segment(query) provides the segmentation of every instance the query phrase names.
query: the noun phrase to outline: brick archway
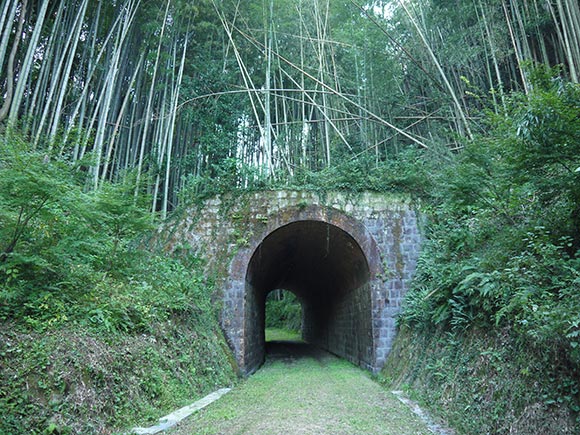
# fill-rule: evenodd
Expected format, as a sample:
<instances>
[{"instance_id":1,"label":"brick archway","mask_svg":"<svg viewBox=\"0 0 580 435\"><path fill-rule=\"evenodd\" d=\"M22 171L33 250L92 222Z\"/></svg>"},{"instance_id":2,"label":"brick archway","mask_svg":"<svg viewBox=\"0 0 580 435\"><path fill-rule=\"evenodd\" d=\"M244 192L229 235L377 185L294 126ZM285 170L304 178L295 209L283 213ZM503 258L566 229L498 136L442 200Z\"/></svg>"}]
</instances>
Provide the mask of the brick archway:
<instances>
[{"instance_id":1,"label":"brick archway","mask_svg":"<svg viewBox=\"0 0 580 435\"><path fill-rule=\"evenodd\" d=\"M262 233L252 238L248 246L240 250L234 257L224 295L226 302L222 318L224 329L242 372L249 375L262 364L265 355L264 330L264 314L265 298L268 292L279 287L290 289L302 299L304 312L304 339L370 370L376 369L376 349L379 336L374 331L373 313L377 312L376 295L382 295L384 271L380 262L380 254L375 241L362 223L336 209L317 206L299 207L286 208L268 220L269 224Z\"/></svg>"},{"instance_id":2,"label":"brick archway","mask_svg":"<svg viewBox=\"0 0 580 435\"><path fill-rule=\"evenodd\" d=\"M261 310L260 304L252 306L252 297L266 292L269 285L261 285L261 281L276 280L263 270L269 265L254 266L254 273L248 274L251 260L260 245L278 239L281 244L293 231L284 233L283 227L299 222L309 221L324 225L317 230L298 230L314 236L330 230L337 241L337 251L347 252L349 243L360 253L350 259L364 258L368 268L368 281L353 278L354 282L369 285L363 294L370 295L370 308L365 308L365 316L355 315L358 320L345 323L344 328L360 332L356 339L334 343L331 336L318 333L309 338L327 337L320 344L375 372L382 368L390 351L396 332L395 319L416 268L421 242L419 227L420 218L408 200L379 193L365 192L350 194L340 192L280 191L245 192L235 197L227 195L210 199L185 211L177 222L173 222L160 237L168 251L177 251L205 258L208 274L216 277L218 286L214 300L222 305L220 320L222 328L242 373L248 374L257 369L263 357L263 348L259 323L252 322L251 317ZM347 281L357 274L356 270L342 264L335 258L333 267L322 268L322 275L335 275L337 270L342 279ZM343 301L344 311L364 304L342 296L352 291L343 289L335 293L336 301ZM295 257L287 256L275 249L269 253L281 261L292 261ZM298 249L304 251L317 250L314 243L298 245ZM261 290L256 293L248 290L247 281L257 283ZM312 279L301 283L294 279L290 284L316 287ZM364 345L370 322L371 333L370 350ZM335 329L337 322L322 322L322 326ZM316 298L311 300L310 307L315 307ZM303 273L312 274L302 266ZM252 333L252 327L260 333ZM271 275L282 274L279 270Z\"/></svg>"}]
</instances>

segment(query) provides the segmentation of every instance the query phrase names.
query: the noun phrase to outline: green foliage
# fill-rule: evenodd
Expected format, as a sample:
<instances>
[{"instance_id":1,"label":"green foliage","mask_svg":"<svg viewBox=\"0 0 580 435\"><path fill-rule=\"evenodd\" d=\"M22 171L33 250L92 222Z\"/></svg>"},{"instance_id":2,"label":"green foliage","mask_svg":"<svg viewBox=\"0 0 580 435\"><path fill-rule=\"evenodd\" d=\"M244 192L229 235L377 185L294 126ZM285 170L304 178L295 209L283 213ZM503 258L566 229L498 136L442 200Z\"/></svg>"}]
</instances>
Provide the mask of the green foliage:
<instances>
[{"instance_id":1,"label":"green foliage","mask_svg":"<svg viewBox=\"0 0 580 435\"><path fill-rule=\"evenodd\" d=\"M233 193L241 191L253 191L267 188L269 185L265 176L256 168L243 164L232 158L227 158L222 161L211 166L211 170L205 174L197 176L187 176L184 187L180 192L180 205L183 207L199 203L204 200L226 193Z\"/></svg>"},{"instance_id":2,"label":"green foliage","mask_svg":"<svg viewBox=\"0 0 580 435\"><path fill-rule=\"evenodd\" d=\"M513 333L548 349L565 361L563 374L551 374L555 390L561 376L575 379L580 368L579 318L580 295L579 214L580 198L580 135L580 88L551 75L544 69L533 69L529 75L534 87L528 95L511 95L507 114L489 117L489 132L468 145L465 151L437 175L426 243L423 250L416 278L399 321L424 332L435 327L461 332L469 328L508 328ZM578 382L561 395L571 407L578 401ZM550 362L546 361L546 370L551 371Z\"/></svg>"},{"instance_id":3,"label":"green foliage","mask_svg":"<svg viewBox=\"0 0 580 435\"><path fill-rule=\"evenodd\" d=\"M580 176L574 169L580 165L580 130L577 120L580 115L580 92L577 86L546 78L545 71L533 70L532 76L539 75L543 80L535 79L536 86L529 96L514 95L509 112L500 117L491 117L489 134L476 140L450 165L436 177L433 214L429 228L429 240L422 258L417 282L418 292L425 286L432 290L423 298L410 298L410 304L417 307L430 304L433 322L461 321L452 315L452 308L464 307L456 313L469 317L472 310L475 319L485 322L502 322L506 314L531 294L542 293L564 303L563 292L577 287L579 227L576 222Z\"/></svg>"},{"instance_id":4,"label":"green foliage","mask_svg":"<svg viewBox=\"0 0 580 435\"><path fill-rule=\"evenodd\" d=\"M152 227L152 215L145 207L148 198L135 197L132 183L104 184L96 191L85 192L83 172L70 164L35 150L15 134L1 136L0 164L0 433L104 433L117 426L124 430L130 424L156 418L214 389L231 383L235 375L229 352L218 326L216 313L210 299L213 288L197 258L175 258L143 249L139 242Z\"/></svg>"},{"instance_id":5,"label":"green foliage","mask_svg":"<svg viewBox=\"0 0 580 435\"><path fill-rule=\"evenodd\" d=\"M380 377L391 388L406 388L415 399L448 422L457 432L467 435L516 433L521 434L552 433L556 427L559 433L571 435L577 433L578 423L573 420L579 408L575 397L577 393L577 373L571 372L559 349L547 347L531 338L519 336L504 328L472 328L468 333L450 332L440 328L418 333L404 326L396 338L392 352L398 357L389 359Z\"/></svg>"},{"instance_id":6,"label":"green foliage","mask_svg":"<svg viewBox=\"0 0 580 435\"><path fill-rule=\"evenodd\" d=\"M145 331L153 320L166 320L172 313L211 309L202 295L207 286L195 259L187 267L179 260L146 252L138 247L139 239L152 225L151 216L134 196L132 186L127 184L104 184L98 191L84 192L74 169L65 162L47 160L43 154L30 149L24 142L5 137L0 170L1 230L2 256L0 262L0 281L3 285L0 294L0 313L2 320L13 320L38 330L48 329L70 322L78 323L109 333L116 331L131 332Z\"/></svg>"},{"instance_id":7,"label":"green foliage","mask_svg":"<svg viewBox=\"0 0 580 435\"><path fill-rule=\"evenodd\" d=\"M152 226L150 215L135 203L130 186L105 184L99 191L83 192L81 175L71 165L34 150L26 143L13 134L6 134L2 139L0 159L0 281L2 288L0 295L0 318L23 321L36 328L50 327L68 321L79 314L75 307L85 301L88 296L107 287L115 288L114 277L127 276L133 267L139 265L140 252L135 249L135 237Z\"/></svg>"},{"instance_id":8,"label":"green foliage","mask_svg":"<svg viewBox=\"0 0 580 435\"><path fill-rule=\"evenodd\" d=\"M293 293L286 291L274 291L267 296L266 303L266 328L275 328L293 331L301 331L302 325L302 310L301 303Z\"/></svg>"},{"instance_id":9,"label":"green foliage","mask_svg":"<svg viewBox=\"0 0 580 435\"><path fill-rule=\"evenodd\" d=\"M207 394L234 382L235 374L228 358L228 349L211 312L172 316L168 321L152 323L149 333L111 335L104 332L95 332L85 328L61 328L42 333L20 331L16 328L2 327L0 334L0 434L28 434L65 433L80 434L125 433L131 427L155 423L158 418Z\"/></svg>"},{"instance_id":10,"label":"green foliage","mask_svg":"<svg viewBox=\"0 0 580 435\"><path fill-rule=\"evenodd\" d=\"M298 172L293 179L289 180L289 184L293 187L311 190L336 190L352 192L372 191L385 192L407 193L417 198L428 195L431 182L430 175L429 159L426 153L417 150L409 149L407 151L399 153L391 159L376 161L375 156L366 154L353 158L346 157L332 165L317 172Z\"/></svg>"},{"instance_id":11,"label":"green foliage","mask_svg":"<svg viewBox=\"0 0 580 435\"><path fill-rule=\"evenodd\" d=\"M442 157L433 153L409 148L387 160L377 161L375 157L366 154L353 158L346 156L329 167L316 171L312 171L297 167L291 176L282 172L269 178L257 168L242 164L230 157L218 164L212 165L212 171L204 175L187 177L180 193L180 205L184 207L221 194L271 189L285 189L308 190L325 192L335 190L355 193L366 191L387 192L399 194L407 194L419 200L429 198L432 190L434 169L441 161Z\"/></svg>"}]
</instances>

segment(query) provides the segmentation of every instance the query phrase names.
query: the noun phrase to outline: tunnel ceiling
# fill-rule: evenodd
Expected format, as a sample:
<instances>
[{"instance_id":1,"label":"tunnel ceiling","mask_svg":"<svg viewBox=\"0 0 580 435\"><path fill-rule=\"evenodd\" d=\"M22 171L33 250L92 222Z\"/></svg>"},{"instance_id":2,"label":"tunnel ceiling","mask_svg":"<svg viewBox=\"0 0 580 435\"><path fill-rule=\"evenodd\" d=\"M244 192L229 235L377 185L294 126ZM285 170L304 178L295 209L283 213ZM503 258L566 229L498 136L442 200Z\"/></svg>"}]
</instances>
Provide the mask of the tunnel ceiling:
<instances>
[{"instance_id":1,"label":"tunnel ceiling","mask_svg":"<svg viewBox=\"0 0 580 435\"><path fill-rule=\"evenodd\" d=\"M269 291L280 288L292 291L301 299L313 301L318 300L322 301L339 296L364 285L369 279L369 268L365 256L357 242L347 233L338 227L319 221L308 220L295 222L282 227L268 235L256 250L249 264L246 280L254 289L265 297Z\"/></svg>"}]
</instances>

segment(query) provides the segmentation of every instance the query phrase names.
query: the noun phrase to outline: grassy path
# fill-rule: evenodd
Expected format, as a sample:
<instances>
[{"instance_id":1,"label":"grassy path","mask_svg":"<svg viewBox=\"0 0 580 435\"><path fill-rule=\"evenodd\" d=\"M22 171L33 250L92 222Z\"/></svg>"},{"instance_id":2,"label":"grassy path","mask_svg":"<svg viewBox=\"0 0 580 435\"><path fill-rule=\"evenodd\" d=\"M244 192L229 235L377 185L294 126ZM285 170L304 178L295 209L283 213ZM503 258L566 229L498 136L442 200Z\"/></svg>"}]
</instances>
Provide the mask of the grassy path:
<instances>
[{"instance_id":1,"label":"grassy path","mask_svg":"<svg viewBox=\"0 0 580 435\"><path fill-rule=\"evenodd\" d=\"M261 370L221 399L183 422L168 434L175 435L289 435L297 434L322 435L422 435L431 434L424 424L404 405L399 402L396 397L372 380L367 373L352 365L329 354L312 348L302 343L289 343L275 342L269 344L269 358Z\"/></svg>"}]
</instances>

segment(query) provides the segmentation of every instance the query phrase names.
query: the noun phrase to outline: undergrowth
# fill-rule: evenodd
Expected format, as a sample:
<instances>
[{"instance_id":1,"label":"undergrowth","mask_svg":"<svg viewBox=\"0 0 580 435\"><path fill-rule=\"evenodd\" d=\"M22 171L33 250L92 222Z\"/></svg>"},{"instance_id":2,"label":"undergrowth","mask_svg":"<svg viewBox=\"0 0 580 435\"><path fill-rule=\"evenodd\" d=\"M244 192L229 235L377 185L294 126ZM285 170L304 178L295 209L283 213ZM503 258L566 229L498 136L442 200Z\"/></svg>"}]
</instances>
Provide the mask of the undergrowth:
<instances>
[{"instance_id":1,"label":"undergrowth","mask_svg":"<svg viewBox=\"0 0 580 435\"><path fill-rule=\"evenodd\" d=\"M442 418L459 433L468 435L517 434L578 434L577 413L570 408L570 402L576 392L577 373L571 372L565 357L556 348L547 348L523 337L517 337L509 330L484 330L478 329L457 333L439 330L418 333L404 326L399 332L389 359L381 375L381 380L391 388L403 389L416 400Z\"/></svg>"},{"instance_id":2,"label":"undergrowth","mask_svg":"<svg viewBox=\"0 0 580 435\"><path fill-rule=\"evenodd\" d=\"M145 334L102 333L73 326L54 329L43 333L15 330L11 324L4 324L0 333L0 410L0 434L92 434L123 433L131 427L154 424L159 417L187 404L218 388L232 384L235 376L227 357L228 350L219 330L207 314L184 313L161 322L150 323L151 331Z\"/></svg>"},{"instance_id":3,"label":"undergrowth","mask_svg":"<svg viewBox=\"0 0 580 435\"><path fill-rule=\"evenodd\" d=\"M541 68L529 72L533 87L528 95L511 94L506 113L488 116L489 131L466 146L464 152L438 174L434 193L426 208L429 222L416 276L408 293L398 324L408 333L404 343L418 353L415 357L407 354L406 379L417 386L427 401L441 407L466 434L530 433L578 433L580 426L577 416L580 411L580 152L580 90L577 84L566 83L551 71ZM391 365L397 365L396 359L391 358Z\"/></svg>"},{"instance_id":4,"label":"undergrowth","mask_svg":"<svg viewBox=\"0 0 580 435\"><path fill-rule=\"evenodd\" d=\"M150 421L216 388L231 384L236 376L234 362L217 323L217 312L211 302L213 283L204 273L203 263L198 258L174 257L145 249L140 241L155 227L154 217L147 209L149 198L136 192L129 173L123 183L102 183L98 190L86 191L83 167L35 149L15 133L6 131L0 139L0 434L106 434Z\"/></svg>"}]
</instances>

